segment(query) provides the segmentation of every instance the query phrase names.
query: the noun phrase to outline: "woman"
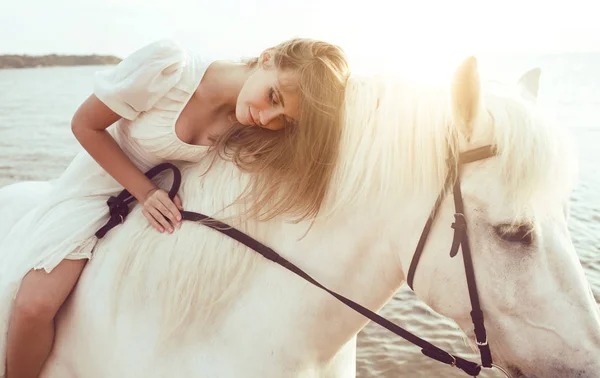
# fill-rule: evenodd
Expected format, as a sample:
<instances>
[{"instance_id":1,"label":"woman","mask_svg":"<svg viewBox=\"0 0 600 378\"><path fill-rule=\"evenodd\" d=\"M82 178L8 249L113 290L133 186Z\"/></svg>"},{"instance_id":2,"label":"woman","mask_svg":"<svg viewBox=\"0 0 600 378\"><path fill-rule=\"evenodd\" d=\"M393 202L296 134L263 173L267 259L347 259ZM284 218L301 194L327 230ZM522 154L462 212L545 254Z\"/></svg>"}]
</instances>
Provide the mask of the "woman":
<instances>
[{"instance_id":1,"label":"woman","mask_svg":"<svg viewBox=\"0 0 600 378\"><path fill-rule=\"evenodd\" d=\"M72 131L83 148L39 205L22 217L0 244L0 309L0 354L6 344L6 373L8 378L33 378L38 376L52 346L54 334L54 317L73 288L98 239L93 234L109 219L105 200L125 188L142 204L144 217L160 232L174 232L181 222L180 211L184 208L178 196L171 201L166 192L147 179L143 172L164 161L197 162L209 154L230 159L241 168L252 173L248 191L255 205L249 211L250 215L267 218L282 214L292 215L302 219L316 214L326 192L339 141L341 126L340 114L345 83L349 73L343 50L328 43L306 39L293 39L266 50L259 57L246 62L208 61L169 41L154 42L136 51L115 67L97 74L93 93L77 110L72 120Z\"/></svg>"}]
</instances>

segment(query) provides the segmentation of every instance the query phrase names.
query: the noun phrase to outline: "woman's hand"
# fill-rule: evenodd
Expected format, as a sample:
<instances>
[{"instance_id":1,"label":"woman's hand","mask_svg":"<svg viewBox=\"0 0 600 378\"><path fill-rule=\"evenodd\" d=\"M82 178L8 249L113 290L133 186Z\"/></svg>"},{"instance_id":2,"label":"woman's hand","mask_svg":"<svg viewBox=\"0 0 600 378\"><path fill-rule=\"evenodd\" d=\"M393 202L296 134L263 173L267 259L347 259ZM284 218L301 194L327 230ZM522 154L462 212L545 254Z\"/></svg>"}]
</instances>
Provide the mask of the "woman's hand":
<instances>
[{"instance_id":1,"label":"woman's hand","mask_svg":"<svg viewBox=\"0 0 600 378\"><path fill-rule=\"evenodd\" d=\"M180 199L176 196L172 202L165 190L159 190L129 158L123 151L120 146L106 129L122 118L94 95L90 95L78 109L73 117L71 125L74 136L95 161L124 188L128 190L144 208L142 212L154 227L162 233L165 229L172 233L174 226L180 227L181 222L180 210L183 210Z\"/></svg>"},{"instance_id":2,"label":"woman's hand","mask_svg":"<svg viewBox=\"0 0 600 378\"><path fill-rule=\"evenodd\" d=\"M181 212L183 209L180 198L176 194L172 202L165 190L159 188L155 188L148 193L143 203L143 208L142 212L149 222L153 226L161 233L166 229L169 233L173 233L173 225L180 229L181 223Z\"/></svg>"}]
</instances>

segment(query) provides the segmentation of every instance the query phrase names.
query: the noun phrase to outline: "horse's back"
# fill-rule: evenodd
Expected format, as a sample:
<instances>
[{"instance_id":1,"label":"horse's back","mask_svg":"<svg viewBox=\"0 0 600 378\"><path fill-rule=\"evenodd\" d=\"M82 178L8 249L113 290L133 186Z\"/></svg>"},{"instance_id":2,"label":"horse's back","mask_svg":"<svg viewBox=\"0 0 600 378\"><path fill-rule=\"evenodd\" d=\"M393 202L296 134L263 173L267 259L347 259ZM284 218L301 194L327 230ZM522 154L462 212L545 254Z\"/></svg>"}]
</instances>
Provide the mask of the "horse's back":
<instances>
[{"instance_id":1,"label":"horse's back","mask_svg":"<svg viewBox=\"0 0 600 378\"><path fill-rule=\"evenodd\" d=\"M204 225L186 222L171 235L154 231L142 214L138 205L132 208L125 222L109 232L96 246L94 255L84 270L76 288L57 318L56 343L41 378L157 378L179 376L194 378L281 378L350 378L356 375L356 335L367 321L327 293L227 236ZM393 253L386 243L376 243L377 235L362 226L364 219L348 222L343 215L327 222L341 222L345 227L332 234L330 227L323 224L306 233L310 222L292 223L280 218L265 222L248 221L237 227L270 247L328 287L375 310L381 307L389 296L388 282L377 279L381 276L396 276L397 266L389 263L388 253ZM204 169L196 165L182 172L180 194L186 210L213 214L234 201L241 193L242 185L235 191L235 174L216 164L207 175L197 174ZM180 332L171 344L164 344L160 333L176 325ZM387 258L372 259L363 252L366 244L371 251Z\"/></svg>"},{"instance_id":2,"label":"horse's back","mask_svg":"<svg viewBox=\"0 0 600 378\"><path fill-rule=\"evenodd\" d=\"M90 378L133 377L157 378L176 376L195 378L221 377L226 378L249 377L278 378L283 376L293 378L349 378L355 376L355 338L346 339L346 344L331 347L331 352L322 347L330 343L325 330L319 329L324 311L320 304L324 300L328 309L336 301L288 271L266 260L260 261L259 274L252 277L230 305L204 329L191 325L184 330L185 335L162 351L158 333L163 325L160 321L160 302L149 299L142 308L121 302L114 324L111 310L114 286L110 279L114 261L107 256L122 253L116 247L94 257L88 265L73 295L63 308L57 320L57 341L42 378ZM219 253L233 253L222 249Z\"/></svg>"}]
</instances>

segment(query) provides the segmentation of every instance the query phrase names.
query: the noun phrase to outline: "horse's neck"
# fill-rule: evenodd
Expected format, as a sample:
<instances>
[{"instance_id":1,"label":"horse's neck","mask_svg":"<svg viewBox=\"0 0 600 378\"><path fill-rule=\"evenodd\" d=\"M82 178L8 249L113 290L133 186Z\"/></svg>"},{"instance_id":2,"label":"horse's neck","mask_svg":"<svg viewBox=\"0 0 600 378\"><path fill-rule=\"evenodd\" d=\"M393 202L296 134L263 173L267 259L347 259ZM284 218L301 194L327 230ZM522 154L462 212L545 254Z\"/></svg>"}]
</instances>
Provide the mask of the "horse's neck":
<instances>
[{"instance_id":1,"label":"horse's neck","mask_svg":"<svg viewBox=\"0 0 600 378\"><path fill-rule=\"evenodd\" d=\"M420 237L439 193L437 187L425 192L415 192L409 184L407 188L399 188L394 197L383 199L373 196L371 205L355 213L354 217L361 220L361 224L373 238L372 244L387 244L386 251L378 254L372 254L371 250L367 245L364 253L375 259L383 259L388 266L393 264L395 270L393 282L388 283L382 290L397 290L405 280ZM447 196L441 206L428 238L423 254L427 255L419 265L435 263L436 259L443 255L439 250L445 248L449 249L452 241L451 228L453 210L451 196Z\"/></svg>"},{"instance_id":2,"label":"horse's neck","mask_svg":"<svg viewBox=\"0 0 600 378\"><path fill-rule=\"evenodd\" d=\"M408 190L403 194L399 191L397 197L386 201L378 200L370 205L366 203L358 206L339 209L334 216L322 223L316 223L315 227L290 255L292 259L299 258L299 264L304 264L314 273L313 277L325 284L329 282L349 294L351 298L372 309L378 309L384 305L402 284L420 234L435 200L433 193L415 195Z\"/></svg>"}]
</instances>

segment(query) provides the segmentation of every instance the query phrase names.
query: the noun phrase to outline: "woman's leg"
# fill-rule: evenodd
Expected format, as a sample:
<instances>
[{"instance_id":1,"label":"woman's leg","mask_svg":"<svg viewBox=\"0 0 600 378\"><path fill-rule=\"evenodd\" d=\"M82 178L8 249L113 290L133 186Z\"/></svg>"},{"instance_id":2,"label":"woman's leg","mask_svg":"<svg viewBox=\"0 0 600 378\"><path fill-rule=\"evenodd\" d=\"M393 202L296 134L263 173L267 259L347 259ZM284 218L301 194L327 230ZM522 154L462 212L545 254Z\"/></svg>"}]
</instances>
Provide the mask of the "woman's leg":
<instances>
[{"instance_id":1,"label":"woman's leg","mask_svg":"<svg viewBox=\"0 0 600 378\"><path fill-rule=\"evenodd\" d=\"M64 260L49 273L43 270L32 270L23 279L15 301L8 328L7 349L7 378L37 378L52 348L54 336L54 317L74 287L87 260Z\"/></svg>"}]
</instances>

